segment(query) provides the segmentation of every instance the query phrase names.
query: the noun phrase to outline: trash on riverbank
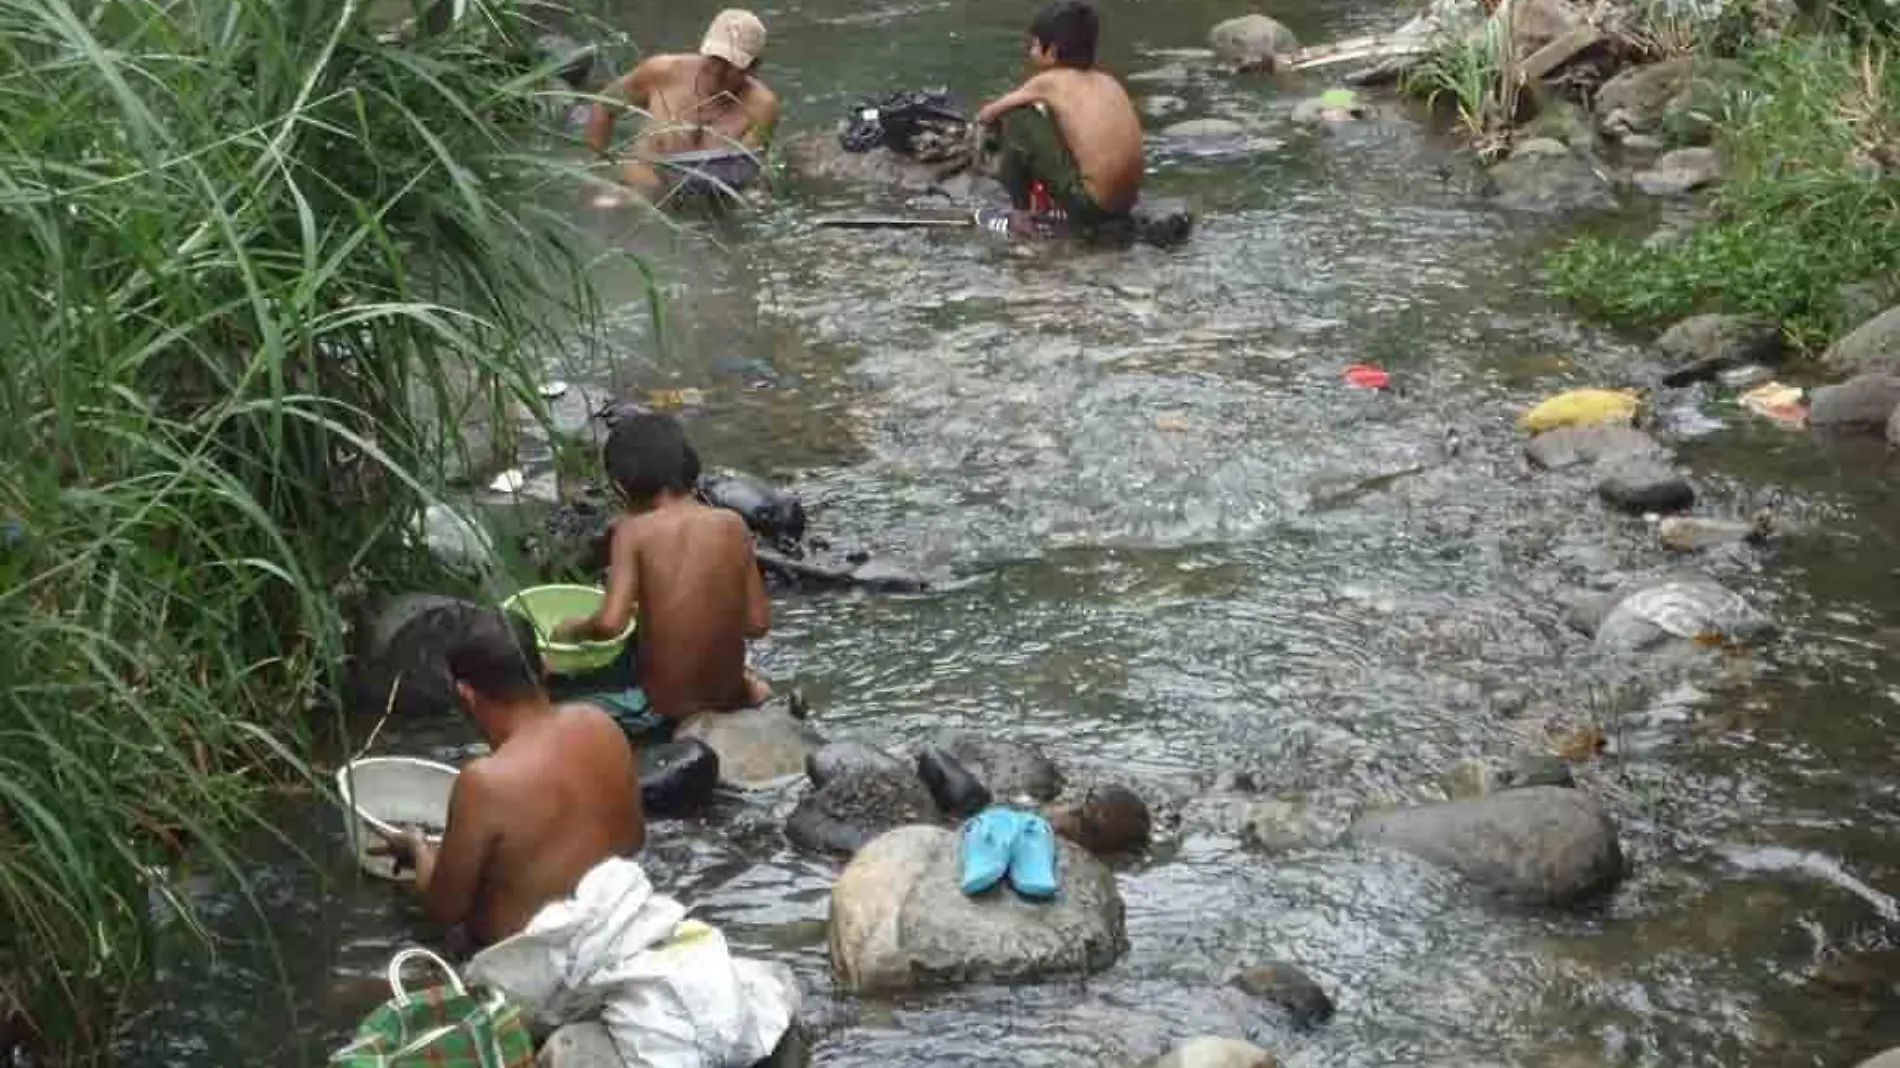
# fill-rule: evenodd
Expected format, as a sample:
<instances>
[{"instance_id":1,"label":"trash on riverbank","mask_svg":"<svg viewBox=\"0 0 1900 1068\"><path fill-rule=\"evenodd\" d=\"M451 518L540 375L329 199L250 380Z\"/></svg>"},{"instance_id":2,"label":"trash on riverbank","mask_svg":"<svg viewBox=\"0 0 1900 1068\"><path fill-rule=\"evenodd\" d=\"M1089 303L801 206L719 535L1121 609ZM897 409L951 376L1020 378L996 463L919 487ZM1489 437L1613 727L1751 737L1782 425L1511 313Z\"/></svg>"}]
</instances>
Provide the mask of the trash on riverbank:
<instances>
[{"instance_id":1,"label":"trash on riverbank","mask_svg":"<svg viewBox=\"0 0 1900 1068\"><path fill-rule=\"evenodd\" d=\"M1808 415L1806 392L1801 388L1770 381L1742 395L1739 403L1748 410L1770 419L1789 429L1799 429L1806 426Z\"/></svg>"},{"instance_id":2,"label":"trash on riverbank","mask_svg":"<svg viewBox=\"0 0 1900 1068\"><path fill-rule=\"evenodd\" d=\"M1390 387L1390 375L1383 370L1366 364L1352 364L1345 369L1344 376L1347 382L1354 386L1369 389L1382 390Z\"/></svg>"},{"instance_id":3,"label":"trash on riverbank","mask_svg":"<svg viewBox=\"0 0 1900 1068\"><path fill-rule=\"evenodd\" d=\"M1566 427L1592 426L1610 423L1626 424L1633 422L1640 405L1638 394L1629 390L1579 389L1555 395L1526 411L1520 418L1520 428L1535 434Z\"/></svg>"}]
</instances>

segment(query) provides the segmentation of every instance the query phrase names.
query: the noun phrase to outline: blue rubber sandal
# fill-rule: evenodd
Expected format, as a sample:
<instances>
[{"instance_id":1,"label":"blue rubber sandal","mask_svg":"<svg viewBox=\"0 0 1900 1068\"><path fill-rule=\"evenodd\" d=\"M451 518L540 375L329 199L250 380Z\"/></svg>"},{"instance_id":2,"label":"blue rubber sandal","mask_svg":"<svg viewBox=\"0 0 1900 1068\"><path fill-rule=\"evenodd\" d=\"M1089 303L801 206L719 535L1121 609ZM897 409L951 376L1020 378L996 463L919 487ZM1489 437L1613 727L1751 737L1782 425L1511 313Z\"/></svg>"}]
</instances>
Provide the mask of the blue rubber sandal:
<instances>
[{"instance_id":1,"label":"blue rubber sandal","mask_svg":"<svg viewBox=\"0 0 1900 1068\"><path fill-rule=\"evenodd\" d=\"M1016 814L1017 831L1011 852L1008 876L1017 893L1026 898L1041 900L1054 899L1059 889L1056 870L1057 856L1055 837L1049 824L1040 816L1025 812Z\"/></svg>"},{"instance_id":2,"label":"blue rubber sandal","mask_svg":"<svg viewBox=\"0 0 1900 1068\"><path fill-rule=\"evenodd\" d=\"M1010 867L1018 826L1014 813L1003 807L993 807L966 821L963 827L960 854L960 882L962 891L968 896L983 893L1000 883Z\"/></svg>"}]
</instances>

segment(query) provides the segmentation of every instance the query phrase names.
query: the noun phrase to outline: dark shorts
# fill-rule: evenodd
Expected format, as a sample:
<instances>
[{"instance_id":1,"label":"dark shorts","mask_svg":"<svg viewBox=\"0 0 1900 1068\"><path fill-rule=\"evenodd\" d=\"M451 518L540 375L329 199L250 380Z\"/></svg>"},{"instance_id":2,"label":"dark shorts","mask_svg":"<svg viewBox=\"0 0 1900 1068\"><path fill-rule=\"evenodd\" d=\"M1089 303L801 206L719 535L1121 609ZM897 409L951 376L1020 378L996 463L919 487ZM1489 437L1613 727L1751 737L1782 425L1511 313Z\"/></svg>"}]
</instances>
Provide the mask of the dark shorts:
<instances>
[{"instance_id":1,"label":"dark shorts","mask_svg":"<svg viewBox=\"0 0 1900 1068\"><path fill-rule=\"evenodd\" d=\"M761 171L761 158L755 153L742 149L712 149L668 155L654 162L653 166L672 186L673 195L705 197L730 196L750 184Z\"/></svg>"},{"instance_id":2,"label":"dark shorts","mask_svg":"<svg viewBox=\"0 0 1900 1068\"><path fill-rule=\"evenodd\" d=\"M588 695L580 699L601 707L621 728L631 743L637 746L654 744L670 740L676 725L673 721L652 711L647 697L642 689L634 687L622 690Z\"/></svg>"}]
</instances>

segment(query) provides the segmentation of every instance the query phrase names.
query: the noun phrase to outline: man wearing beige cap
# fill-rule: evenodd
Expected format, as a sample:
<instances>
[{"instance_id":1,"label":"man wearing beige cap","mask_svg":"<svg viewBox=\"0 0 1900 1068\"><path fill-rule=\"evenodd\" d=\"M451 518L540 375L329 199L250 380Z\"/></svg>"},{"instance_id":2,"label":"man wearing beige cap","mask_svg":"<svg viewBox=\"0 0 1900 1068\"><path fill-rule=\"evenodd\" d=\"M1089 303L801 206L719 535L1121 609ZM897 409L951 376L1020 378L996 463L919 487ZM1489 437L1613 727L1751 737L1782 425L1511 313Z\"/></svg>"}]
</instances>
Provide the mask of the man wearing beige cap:
<instances>
[{"instance_id":1,"label":"man wearing beige cap","mask_svg":"<svg viewBox=\"0 0 1900 1068\"><path fill-rule=\"evenodd\" d=\"M653 200L681 192L731 192L753 179L779 117L779 98L755 75L766 40L765 26L750 12L731 8L714 17L697 54L653 55L602 93L644 111L648 121L621 162L620 179ZM591 110L585 142L595 153L607 152L619 108L598 102Z\"/></svg>"}]
</instances>

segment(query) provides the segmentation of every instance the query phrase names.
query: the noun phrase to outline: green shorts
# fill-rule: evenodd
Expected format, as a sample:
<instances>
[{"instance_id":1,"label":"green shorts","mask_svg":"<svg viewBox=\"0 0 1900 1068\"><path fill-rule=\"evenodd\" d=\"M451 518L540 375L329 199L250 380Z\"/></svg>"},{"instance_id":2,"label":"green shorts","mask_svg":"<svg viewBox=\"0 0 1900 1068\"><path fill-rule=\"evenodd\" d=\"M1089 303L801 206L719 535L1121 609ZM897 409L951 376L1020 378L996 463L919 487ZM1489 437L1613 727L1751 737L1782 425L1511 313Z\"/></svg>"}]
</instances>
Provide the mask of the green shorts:
<instances>
[{"instance_id":1,"label":"green shorts","mask_svg":"<svg viewBox=\"0 0 1900 1068\"><path fill-rule=\"evenodd\" d=\"M675 726L673 721L653 711L646 694L640 687L632 687L623 690L589 695L581 699L599 706L620 726L630 742L636 745L647 745L670 740Z\"/></svg>"},{"instance_id":2,"label":"green shorts","mask_svg":"<svg viewBox=\"0 0 1900 1068\"><path fill-rule=\"evenodd\" d=\"M1090 198L1080 169L1063 138L1055 118L1040 104L1014 109L1003 116L1000 123L999 179L1008 191L1016 208L1025 209L1031 207L1031 187L1039 181L1059 209L1066 214L1069 229L1083 239L1119 237L1124 227L1132 234L1132 218L1125 212L1106 212Z\"/></svg>"}]
</instances>

